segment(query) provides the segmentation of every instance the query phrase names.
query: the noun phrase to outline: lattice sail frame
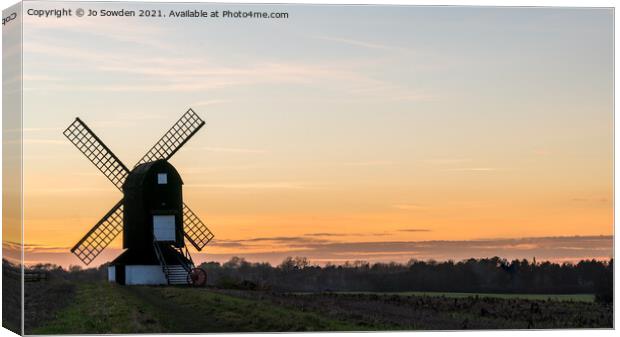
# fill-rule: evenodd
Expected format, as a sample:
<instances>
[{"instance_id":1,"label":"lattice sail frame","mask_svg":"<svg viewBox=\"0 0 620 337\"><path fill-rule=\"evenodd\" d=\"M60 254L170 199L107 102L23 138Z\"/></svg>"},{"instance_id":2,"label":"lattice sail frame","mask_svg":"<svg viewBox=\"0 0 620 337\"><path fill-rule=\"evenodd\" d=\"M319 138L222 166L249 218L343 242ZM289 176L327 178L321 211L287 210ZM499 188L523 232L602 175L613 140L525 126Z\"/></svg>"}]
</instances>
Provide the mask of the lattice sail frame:
<instances>
[{"instance_id":1,"label":"lattice sail frame","mask_svg":"<svg viewBox=\"0 0 620 337\"><path fill-rule=\"evenodd\" d=\"M85 123L78 118L62 133L100 170L117 188L121 189L124 182L129 173L128 169L118 158L88 127Z\"/></svg>"},{"instance_id":2,"label":"lattice sail frame","mask_svg":"<svg viewBox=\"0 0 620 337\"><path fill-rule=\"evenodd\" d=\"M214 237L212 233L208 228L187 205L183 204L183 227L184 235L193 246L200 252Z\"/></svg>"},{"instance_id":3,"label":"lattice sail frame","mask_svg":"<svg viewBox=\"0 0 620 337\"><path fill-rule=\"evenodd\" d=\"M77 118L63 133L118 189L122 191L122 185L130 172L127 168L116 156L94 133L81 119ZM70 251L87 265L91 262L114 240L123 229L123 200L121 199ZM143 157L136 165L161 159L169 159L206 123L190 108ZM183 217L184 235L193 246L199 251L213 239L214 235L189 207L184 203L183 208Z\"/></svg>"},{"instance_id":4,"label":"lattice sail frame","mask_svg":"<svg viewBox=\"0 0 620 337\"><path fill-rule=\"evenodd\" d=\"M71 250L79 259L87 265L95 259L121 232L123 228L123 200L121 200L107 213L102 218Z\"/></svg>"},{"instance_id":5,"label":"lattice sail frame","mask_svg":"<svg viewBox=\"0 0 620 337\"><path fill-rule=\"evenodd\" d=\"M205 123L192 109L189 109L160 139L141 159L136 165L161 159L169 159L179 150L181 146L185 144Z\"/></svg>"}]
</instances>

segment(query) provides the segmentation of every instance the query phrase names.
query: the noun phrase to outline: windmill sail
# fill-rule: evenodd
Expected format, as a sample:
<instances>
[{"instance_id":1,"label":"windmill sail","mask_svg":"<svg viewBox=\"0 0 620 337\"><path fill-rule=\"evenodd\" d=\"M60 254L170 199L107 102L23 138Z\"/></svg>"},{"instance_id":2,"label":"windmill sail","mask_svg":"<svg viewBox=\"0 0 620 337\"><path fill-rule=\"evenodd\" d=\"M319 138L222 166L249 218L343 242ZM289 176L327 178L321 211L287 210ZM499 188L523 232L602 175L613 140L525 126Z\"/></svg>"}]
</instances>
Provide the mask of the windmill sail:
<instances>
[{"instance_id":1,"label":"windmill sail","mask_svg":"<svg viewBox=\"0 0 620 337\"><path fill-rule=\"evenodd\" d=\"M120 190L129 172L127 168L118 158L88 127L81 119L77 118L63 133L108 179Z\"/></svg>"},{"instance_id":2,"label":"windmill sail","mask_svg":"<svg viewBox=\"0 0 620 337\"><path fill-rule=\"evenodd\" d=\"M130 171L119 159L90 129L81 119L77 118L63 133L120 191L130 173ZM123 216L124 210L124 200L120 200L70 251L88 266L123 230L124 222ZM206 123L190 108L142 158L136 165L159 160L168 160ZM183 222L185 238L199 251L213 239L214 235L189 207L183 204Z\"/></svg>"},{"instance_id":3,"label":"windmill sail","mask_svg":"<svg viewBox=\"0 0 620 337\"><path fill-rule=\"evenodd\" d=\"M104 216L71 250L81 261L87 265L93 260L116 238L123 228L123 200L121 200L107 213Z\"/></svg>"},{"instance_id":4,"label":"windmill sail","mask_svg":"<svg viewBox=\"0 0 620 337\"><path fill-rule=\"evenodd\" d=\"M185 144L205 123L192 109L189 109L160 139L142 158L136 165L161 159L168 160L179 150L181 146Z\"/></svg>"},{"instance_id":5,"label":"windmill sail","mask_svg":"<svg viewBox=\"0 0 620 337\"><path fill-rule=\"evenodd\" d=\"M208 228L188 206L184 204L183 207L183 219L184 235L193 246L199 251L207 244L212 240L214 236Z\"/></svg>"}]
</instances>

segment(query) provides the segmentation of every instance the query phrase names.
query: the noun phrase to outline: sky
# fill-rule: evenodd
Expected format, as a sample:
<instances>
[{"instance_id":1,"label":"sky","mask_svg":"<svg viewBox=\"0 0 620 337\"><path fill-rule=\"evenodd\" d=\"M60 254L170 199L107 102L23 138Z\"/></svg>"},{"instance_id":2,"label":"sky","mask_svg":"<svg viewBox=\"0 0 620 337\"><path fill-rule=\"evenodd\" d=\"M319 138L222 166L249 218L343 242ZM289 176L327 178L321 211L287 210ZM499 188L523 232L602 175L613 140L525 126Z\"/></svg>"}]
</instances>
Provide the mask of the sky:
<instances>
[{"instance_id":1,"label":"sky","mask_svg":"<svg viewBox=\"0 0 620 337\"><path fill-rule=\"evenodd\" d=\"M202 10L247 9L290 13L288 19L107 18L103 17L24 18L23 99L25 263L81 264L68 251L122 196L61 133L78 115L130 168L190 106L206 121L206 126L171 159L184 179L184 200L214 232L216 239L194 259L224 261L235 255L276 264L287 256L305 256L316 263L362 260L403 262L412 259L458 259L493 256L561 261L612 256L613 18L612 9L275 5L157 4L84 3L82 9L121 9ZM120 236L93 264L104 263L120 253ZM26 8L77 7L73 4L26 2Z\"/></svg>"}]
</instances>

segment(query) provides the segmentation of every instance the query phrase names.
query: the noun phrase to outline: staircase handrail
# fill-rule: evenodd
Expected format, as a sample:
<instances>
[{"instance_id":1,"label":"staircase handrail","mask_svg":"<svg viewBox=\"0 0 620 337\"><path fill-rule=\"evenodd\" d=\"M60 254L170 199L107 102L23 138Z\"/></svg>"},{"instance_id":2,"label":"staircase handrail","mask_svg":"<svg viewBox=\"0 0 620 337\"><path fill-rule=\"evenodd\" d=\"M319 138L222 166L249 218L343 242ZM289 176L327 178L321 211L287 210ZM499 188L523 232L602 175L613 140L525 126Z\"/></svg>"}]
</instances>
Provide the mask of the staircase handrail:
<instances>
[{"instance_id":1,"label":"staircase handrail","mask_svg":"<svg viewBox=\"0 0 620 337\"><path fill-rule=\"evenodd\" d=\"M162 270L166 279L167 283L170 284L170 280L168 274L168 268L162 253L161 248L159 245L158 241L154 238L153 243L156 256L159 261L162 268Z\"/></svg>"},{"instance_id":2,"label":"staircase handrail","mask_svg":"<svg viewBox=\"0 0 620 337\"><path fill-rule=\"evenodd\" d=\"M175 256L183 268L189 273L190 273L194 266L193 260L192 259L186 247L185 251L181 248L179 249L181 253L189 262L190 263L188 263L182 259L177 255L175 255Z\"/></svg>"}]
</instances>

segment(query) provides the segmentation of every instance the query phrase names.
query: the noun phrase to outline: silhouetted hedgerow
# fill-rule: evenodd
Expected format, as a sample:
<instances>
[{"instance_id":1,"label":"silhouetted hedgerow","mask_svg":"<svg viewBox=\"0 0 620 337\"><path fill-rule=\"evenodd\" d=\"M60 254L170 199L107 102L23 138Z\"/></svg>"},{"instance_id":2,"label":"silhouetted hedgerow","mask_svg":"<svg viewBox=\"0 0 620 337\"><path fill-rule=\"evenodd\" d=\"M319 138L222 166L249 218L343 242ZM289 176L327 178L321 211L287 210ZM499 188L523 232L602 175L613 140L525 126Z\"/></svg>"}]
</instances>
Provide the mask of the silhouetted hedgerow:
<instances>
[{"instance_id":1,"label":"silhouetted hedgerow","mask_svg":"<svg viewBox=\"0 0 620 337\"><path fill-rule=\"evenodd\" d=\"M509 261L498 257L479 259L470 259L458 262L448 261L444 262L412 260L405 264L393 263L371 263L359 261L337 265L316 266L311 264L306 258L287 258L278 266L272 266L267 263L251 263L242 258L235 257L223 264L215 263L204 263L200 266L207 270L209 285L240 283L247 280L262 288L269 288L276 291L311 292L323 291L369 291L388 292L421 291L499 293L565 294L594 293L599 301L610 301L613 297L613 261L584 260L577 263L530 262L526 260L517 260Z\"/></svg>"}]
</instances>

